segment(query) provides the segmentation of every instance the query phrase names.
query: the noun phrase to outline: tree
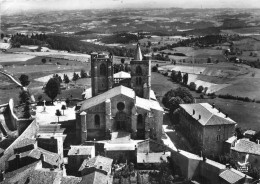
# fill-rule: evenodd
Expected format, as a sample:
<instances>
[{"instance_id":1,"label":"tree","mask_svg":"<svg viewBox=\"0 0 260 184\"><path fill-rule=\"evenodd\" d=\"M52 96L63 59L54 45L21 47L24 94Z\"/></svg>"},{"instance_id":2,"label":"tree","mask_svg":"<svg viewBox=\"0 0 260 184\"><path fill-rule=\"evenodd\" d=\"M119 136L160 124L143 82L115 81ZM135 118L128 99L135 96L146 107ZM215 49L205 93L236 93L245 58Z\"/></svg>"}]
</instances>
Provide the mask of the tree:
<instances>
[{"instance_id":1,"label":"tree","mask_svg":"<svg viewBox=\"0 0 260 184\"><path fill-rule=\"evenodd\" d=\"M58 124L59 122L59 116L61 116L62 115L59 109L57 109L55 114L58 118Z\"/></svg>"},{"instance_id":2,"label":"tree","mask_svg":"<svg viewBox=\"0 0 260 184\"><path fill-rule=\"evenodd\" d=\"M194 98L188 89L184 87L178 87L177 89L171 90L167 92L164 96L162 100L162 102L166 108L169 108L171 112L173 112L178 108L180 103L192 103L194 102Z\"/></svg>"},{"instance_id":3,"label":"tree","mask_svg":"<svg viewBox=\"0 0 260 184\"><path fill-rule=\"evenodd\" d=\"M26 102L23 110L24 114L23 112L23 118L30 118L31 117L30 108L30 103L28 102Z\"/></svg>"},{"instance_id":4,"label":"tree","mask_svg":"<svg viewBox=\"0 0 260 184\"><path fill-rule=\"evenodd\" d=\"M79 75L78 74L74 72L72 80L75 82L79 79Z\"/></svg>"},{"instance_id":5,"label":"tree","mask_svg":"<svg viewBox=\"0 0 260 184\"><path fill-rule=\"evenodd\" d=\"M196 92L199 93L201 93L203 90L204 89L203 86L199 86Z\"/></svg>"},{"instance_id":6,"label":"tree","mask_svg":"<svg viewBox=\"0 0 260 184\"><path fill-rule=\"evenodd\" d=\"M191 91L195 91L196 89L196 84L193 82L191 82L189 86L189 87Z\"/></svg>"},{"instance_id":7,"label":"tree","mask_svg":"<svg viewBox=\"0 0 260 184\"><path fill-rule=\"evenodd\" d=\"M64 76L64 80L63 78L64 83L68 86L69 81L70 82L69 78L65 73Z\"/></svg>"},{"instance_id":8,"label":"tree","mask_svg":"<svg viewBox=\"0 0 260 184\"><path fill-rule=\"evenodd\" d=\"M5 38L4 37L4 34L2 32L1 34L1 39Z\"/></svg>"},{"instance_id":9,"label":"tree","mask_svg":"<svg viewBox=\"0 0 260 184\"><path fill-rule=\"evenodd\" d=\"M176 82L177 80L177 74L175 70L172 70L171 75L171 77L172 81Z\"/></svg>"},{"instance_id":10,"label":"tree","mask_svg":"<svg viewBox=\"0 0 260 184\"><path fill-rule=\"evenodd\" d=\"M45 58L41 58L43 59L41 60L44 65L46 63L46 59Z\"/></svg>"},{"instance_id":11,"label":"tree","mask_svg":"<svg viewBox=\"0 0 260 184\"><path fill-rule=\"evenodd\" d=\"M158 67L157 66L153 66L152 68L152 72L158 72Z\"/></svg>"},{"instance_id":12,"label":"tree","mask_svg":"<svg viewBox=\"0 0 260 184\"><path fill-rule=\"evenodd\" d=\"M59 93L60 95L60 83L57 78L50 78L45 87L45 92L48 97L52 100L52 105L55 98L56 98Z\"/></svg>"},{"instance_id":13,"label":"tree","mask_svg":"<svg viewBox=\"0 0 260 184\"><path fill-rule=\"evenodd\" d=\"M236 127L235 130L235 134L237 137L237 139L242 139L244 137L242 129L240 127Z\"/></svg>"},{"instance_id":14,"label":"tree","mask_svg":"<svg viewBox=\"0 0 260 184\"><path fill-rule=\"evenodd\" d=\"M20 100L20 104L22 104L30 101L30 93L27 91L24 90L20 92L19 96Z\"/></svg>"},{"instance_id":15,"label":"tree","mask_svg":"<svg viewBox=\"0 0 260 184\"><path fill-rule=\"evenodd\" d=\"M28 86L30 82L29 79L29 77L27 75L23 74L19 77L20 83L21 81L22 86Z\"/></svg>"},{"instance_id":16,"label":"tree","mask_svg":"<svg viewBox=\"0 0 260 184\"><path fill-rule=\"evenodd\" d=\"M125 59L123 58L121 58L121 64L124 64L125 63Z\"/></svg>"},{"instance_id":17,"label":"tree","mask_svg":"<svg viewBox=\"0 0 260 184\"><path fill-rule=\"evenodd\" d=\"M211 63L211 58L208 58L207 61L207 63Z\"/></svg>"},{"instance_id":18,"label":"tree","mask_svg":"<svg viewBox=\"0 0 260 184\"><path fill-rule=\"evenodd\" d=\"M182 75L180 71L179 71L177 75L176 81L179 83L182 82Z\"/></svg>"},{"instance_id":19,"label":"tree","mask_svg":"<svg viewBox=\"0 0 260 184\"><path fill-rule=\"evenodd\" d=\"M87 78L88 76L84 69L81 69L81 70L80 74L81 78Z\"/></svg>"},{"instance_id":20,"label":"tree","mask_svg":"<svg viewBox=\"0 0 260 184\"><path fill-rule=\"evenodd\" d=\"M187 85L188 81L188 73L186 73L184 74L182 80L183 78L183 84L186 85Z\"/></svg>"},{"instance_id":21,"label":"tree","mask_svg":"<svg viewBox=\"0 0 260 184\"><path fill-rule=\"evenodd\" d=\"M64 110L66 110L66 105L62 105L61 109L63 110L63 116L64 114Z\"/></svg>"}]
</instances>

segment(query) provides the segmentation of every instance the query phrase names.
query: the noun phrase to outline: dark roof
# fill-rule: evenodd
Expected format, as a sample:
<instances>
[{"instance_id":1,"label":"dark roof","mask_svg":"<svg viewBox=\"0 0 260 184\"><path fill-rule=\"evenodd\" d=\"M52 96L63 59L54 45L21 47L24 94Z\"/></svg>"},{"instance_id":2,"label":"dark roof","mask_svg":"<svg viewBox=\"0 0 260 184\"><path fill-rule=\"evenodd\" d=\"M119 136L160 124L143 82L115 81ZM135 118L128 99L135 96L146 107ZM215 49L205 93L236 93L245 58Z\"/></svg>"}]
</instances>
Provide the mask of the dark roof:
<instances>
[{"instance_id":1,"label":"dark roof","mask_svg":"<svg viewBox=\"0 0 260 184\"><path fill-rule=\"evenodd\" d=\"M180 107L185 110L188 114L198 121L202 126L215 125L234 124L236 124L236 122L235 122L217 109L207 103L198 103L194 104L180 104ZM194 114L193 115L193 110L196 113Z\"/></svg>"},{"instance_id":2,"label":"dark roof","mask_svg":"<svg viewBox=\"0 0 260 184\"><path fill-rule=\"evenodd\" d=\"M219 174L220 175L218 176L227 182L231 184L235 183L244 178L245 176L242 175L236 172L233 171L235 170L232 170L228 169L224 171Z\"/></svg>"},{"instance_id":3,"label":"dark roof","mask_svg":"<svg viewBox=\"0 0 260 184\"><path fill-rule=\"evenodd\" d=\"M233 150L239 152L251 154L260 155L260 144L258 144L247 139L239 139L235 145L235 146L230 148Z\"/></svg>"},{"instance_id":4,"label":"dark roof","mask_svg":"<svg viewBox=\"0 0 260 184\"><path fill-rule=\"evenodd\" d=\"M63 134L65 130L65 128L61 128L60 125L47 125L43 126L39 126L39 129L38 134L45 133L51 133L56 134L54 133L59 133Z\"/></svg>"},{"instance_id":5,"label":"dark roof","mask_svg":"<svg viewBox=\"0 0 260 184\"><path fill-rule=\"evenodd\" d=\"M89 160L85 159L83 162L80 168L79 167L79 171L81 171L85 169L85 168L89 168L94 167L97 169L102 170L108 173L111 170L113 159L108 158L106 157L100 156L96 156L96 157L88 159Z\"/></svg>"},{"instance_id":6,"label":"dark roof","mask_svg":"<svg viewBox=\"0 0 260 184\"><path fill-rule=\"evenodd\" d=\"M106 175L97 171L93 171L95 172L89 174L82 177L82 182L81 180L80 184L104 184L111 183L107 181L110 179L109 176Z\"/></svg>"},{"instance_id":7,"label":"dark roof","mask_svg":"<svg viewBox=\"0 0 260 184\"><path fill-rule=\"evenodd\" d=\"M61 160L59 154L51 152L48 151L41 148L37 148L26 152L20 153L20 158L27 157L35 158L35 159L39 160L41 156L42 153L44 157L44 162L45 162L51 165L58 166L60 163L61 165ZM8 161L13 160L16 158L16 155L12 155L8 160Z\"/></svg>"}]
</instances>

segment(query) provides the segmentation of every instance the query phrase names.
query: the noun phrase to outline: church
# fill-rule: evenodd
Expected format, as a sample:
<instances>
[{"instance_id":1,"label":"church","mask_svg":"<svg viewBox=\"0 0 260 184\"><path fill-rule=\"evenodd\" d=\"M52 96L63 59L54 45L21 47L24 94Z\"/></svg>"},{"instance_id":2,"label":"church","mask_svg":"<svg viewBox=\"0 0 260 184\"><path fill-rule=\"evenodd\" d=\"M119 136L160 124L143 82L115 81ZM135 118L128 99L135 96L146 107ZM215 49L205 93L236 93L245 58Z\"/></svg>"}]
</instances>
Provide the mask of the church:
<instances>
[{"instance_id":1,"label":"church","mask_svg":"<svg viewBox=\"0 0 260 184\"><path fill-rule=\"evenodd\" d=\"M130 61L131 73L127 83L123 80L119 82L114 80L113 65L113 57L111 54L97 53L91 53L91 83L92 97L85 100L77 104L76 113L76 129L81 143L90 140L108 140L112 139L111 135L116 132L124 132L124 135L129 135L130 139L137 140L142 140L150 138L156 140L161 140L162 134L162 127L164 110L160 105L156 98L154 92L151 88L151 57L149 56L143 57L141 51L139 44L137 44L134 59Z\"/></svg>"}]
</instances>

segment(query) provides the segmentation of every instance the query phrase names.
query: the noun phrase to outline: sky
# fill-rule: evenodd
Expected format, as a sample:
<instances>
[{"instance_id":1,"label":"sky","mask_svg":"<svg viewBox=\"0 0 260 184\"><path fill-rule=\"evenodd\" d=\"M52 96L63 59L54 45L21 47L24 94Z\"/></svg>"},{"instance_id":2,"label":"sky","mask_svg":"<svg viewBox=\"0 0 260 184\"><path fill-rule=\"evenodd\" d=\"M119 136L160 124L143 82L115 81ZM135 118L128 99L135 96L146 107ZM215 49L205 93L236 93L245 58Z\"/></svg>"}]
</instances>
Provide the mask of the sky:
<instances>
[{"instance_id":1,"label":"sky","mask_svg":"<svg viewBox=\"0 0 260 184\"><path fill-rule=\"evenodd\" d=\"M57 10L85 9L93 9L116 8L165 8L169 7L192 8L252 8L260 8L260 0L0 0L0 9L3 14L18 11L22 11L42 9Z\"/></svg>"}]
</instances>

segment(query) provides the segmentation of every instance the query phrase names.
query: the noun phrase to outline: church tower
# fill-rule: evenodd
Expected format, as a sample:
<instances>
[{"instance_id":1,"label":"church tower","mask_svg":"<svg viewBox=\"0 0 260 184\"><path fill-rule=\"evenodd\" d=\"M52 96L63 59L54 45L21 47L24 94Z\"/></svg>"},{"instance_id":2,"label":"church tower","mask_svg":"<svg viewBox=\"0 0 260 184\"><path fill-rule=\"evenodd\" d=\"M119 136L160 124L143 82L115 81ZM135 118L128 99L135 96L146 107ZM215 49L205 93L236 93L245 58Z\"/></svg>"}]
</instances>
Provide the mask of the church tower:
<instances>
[{"instance_id":1,"label":"church tower","mask_svg":"<svg viewBox=\"0 0 260 184\"><path fill-rule=\"evenodd\" d=\"M149 56L147 56L143 58L140 47L140 45L138 42L137 47L135 53L134 59L130 62L131 68L131 85L132 89L134 89L137 96L147 99L150 99L151 81L151 57Z\"/></svg>"},{"instance_id":2,"label":"church tower","mask_svg":"<svg viewBox=\"0 0 260 184\"><path fill-rule=\"evenodd\" d=\"M93 97L110 89L113 87L113 58L112 54L98 53L100 54L93 52L95 53L91 53L91 79L92 91L92 95Z\"/></svg>"}]
</instances>

